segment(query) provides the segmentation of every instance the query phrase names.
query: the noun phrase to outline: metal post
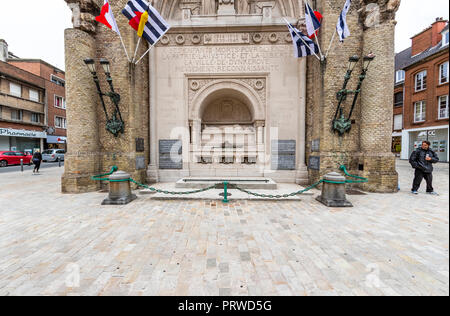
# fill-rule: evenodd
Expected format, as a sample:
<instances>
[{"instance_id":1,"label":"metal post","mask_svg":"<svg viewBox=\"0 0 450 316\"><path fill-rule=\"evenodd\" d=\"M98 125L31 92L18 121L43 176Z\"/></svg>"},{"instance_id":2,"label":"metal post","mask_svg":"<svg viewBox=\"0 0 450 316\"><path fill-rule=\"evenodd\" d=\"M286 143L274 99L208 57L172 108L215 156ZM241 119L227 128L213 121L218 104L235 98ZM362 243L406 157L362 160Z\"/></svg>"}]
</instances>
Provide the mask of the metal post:
<instances>
[{"instance_id":1,"label":"metal post","mask_svg":"<svg viewBox=\"0 0 450 316\"><path fill-rule=\"evenodd\" d=\"M60 168L61 166L61 159L58 159L58 162Z\"/></svg>"},{"instance_id":2,"label":"metal post","mask_svg":"<svg viewBox=\"0 0 450 316\"><path fill-rule=\"evenodd\" d=\"M223 182L224 186L224 198L222 202L225 203L229 203L227 190L228 188L228 182Z\"/></svg>"},{"instance_id":3,"label":"metal post","mask_svg":"<svg viewBox=\"0 0 450 316\"><path fill-rule=\"evenodd\" d=\"M23 159L20 159L21 171L22 173L24 171L23 166Z\"/></svg>"}]
</instances>

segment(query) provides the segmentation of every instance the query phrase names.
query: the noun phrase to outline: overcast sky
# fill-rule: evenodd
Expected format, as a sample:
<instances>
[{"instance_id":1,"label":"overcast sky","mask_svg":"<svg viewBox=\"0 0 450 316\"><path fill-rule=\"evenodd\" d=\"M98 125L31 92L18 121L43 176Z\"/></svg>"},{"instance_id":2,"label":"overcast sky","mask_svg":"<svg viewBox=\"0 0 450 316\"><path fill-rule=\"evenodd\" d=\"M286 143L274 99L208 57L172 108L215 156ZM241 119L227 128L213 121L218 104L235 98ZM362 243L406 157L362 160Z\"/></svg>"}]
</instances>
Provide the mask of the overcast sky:
<instances>
[{"instance_id":1,"label":"overcast sky","mask_svg":"<svg viewBox=\"0 0 450 316\"><path fill-rule=\"evenodd\" d=\"M0 0L0 37L8 42L10 51L22 58L33 58L42 59L64 70L64 29L71 26L71 12L64 0L26 0L14 1ZM396 53L409 47L411 42L410 38L434 22L436 17L442 17L448 20L449 5L448 0L402 0L397 16L396 45ZM20 9L17 7L20 2Z\"/></svg>"}]
</instances>

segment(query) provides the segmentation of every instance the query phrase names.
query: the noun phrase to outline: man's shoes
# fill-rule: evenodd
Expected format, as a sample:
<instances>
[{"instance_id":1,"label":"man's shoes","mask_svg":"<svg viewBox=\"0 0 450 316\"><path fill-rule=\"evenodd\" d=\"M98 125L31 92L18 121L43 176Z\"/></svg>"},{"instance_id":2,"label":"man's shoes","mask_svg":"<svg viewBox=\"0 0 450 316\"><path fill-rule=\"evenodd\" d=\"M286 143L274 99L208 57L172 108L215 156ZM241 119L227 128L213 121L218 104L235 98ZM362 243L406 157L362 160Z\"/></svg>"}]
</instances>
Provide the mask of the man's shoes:
<instances>
[{"instance_id":1,"label":"man's shoes","mask_svg":"<svg viewBox=\"0 0 450 316\"><path fill-rule=\"evenodd\" d=\"M427 194L431 195L435 195L435 196L439 195L439 194L433 191L434 192L427 192Z\"/></svg>"},{"instance_id":2,"label":"man's shoes","mask_svg":"<svg viewBox=\"0 0 450 316\"><path fill-rule=\"evenodd\" d=\"M417 195L419 194L418 191L411 191L412 194Z\"/></svg>"}]
</instances>

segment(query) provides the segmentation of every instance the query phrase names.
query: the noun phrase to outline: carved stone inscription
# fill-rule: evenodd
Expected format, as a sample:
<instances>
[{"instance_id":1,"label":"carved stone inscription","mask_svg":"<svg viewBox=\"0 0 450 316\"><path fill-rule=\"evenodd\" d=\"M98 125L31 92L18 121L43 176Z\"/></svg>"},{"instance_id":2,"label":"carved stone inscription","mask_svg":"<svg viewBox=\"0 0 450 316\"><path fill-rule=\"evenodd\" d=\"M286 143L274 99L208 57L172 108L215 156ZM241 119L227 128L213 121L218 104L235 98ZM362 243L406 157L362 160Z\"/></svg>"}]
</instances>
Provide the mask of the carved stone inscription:
<instances>
[{"instance_id":1,"label":"carved stone inscription","mask_svg":"<svg viewBox=\"0 0 450 316\"><path fill-rule=\"evenodd\" d=\"M296 148L296 140L272 140L272 161L271 165L273 170L295 170Z\"/></svg>"},{"instance_id":2,"label":"carved stone inscription","mask_svg":"<svg viewBox=\"0 0 450 316\"><path fill-rule=\"evenodd\" d=\"M182 140L159 140L159 169L182 169Z\"/></svg>"},{"instance_id":3,"label":"carved stone inscription","mask_svg":"<svg viewBox=\"0 0 450 316\"><path fill-rule=\"evenodd\" d=\"M159 50L159 57L163 63L166 63L175 67L174 71L180 72L203 73L208 72L212 73L219 72L267 72L280 71L280 65L287 59L292 58L291 50L284 45L273 45L271 46L260 46L257 48L250 46L231 46L183 47L182 49L175 47L164 47Z\"/></svg>"},{"instance_id":4,"label":"carved stone inscription","mask_svg":"<svg viewBox=\"0 0 450 316\"><path fill-rule=\"evenodd\" d=\"M206 34L204 37L204 42L206 45L229 44L249 44L250 42L250 37L249 33L221 33L217 34Z\"/></svg>"}]
</instances>

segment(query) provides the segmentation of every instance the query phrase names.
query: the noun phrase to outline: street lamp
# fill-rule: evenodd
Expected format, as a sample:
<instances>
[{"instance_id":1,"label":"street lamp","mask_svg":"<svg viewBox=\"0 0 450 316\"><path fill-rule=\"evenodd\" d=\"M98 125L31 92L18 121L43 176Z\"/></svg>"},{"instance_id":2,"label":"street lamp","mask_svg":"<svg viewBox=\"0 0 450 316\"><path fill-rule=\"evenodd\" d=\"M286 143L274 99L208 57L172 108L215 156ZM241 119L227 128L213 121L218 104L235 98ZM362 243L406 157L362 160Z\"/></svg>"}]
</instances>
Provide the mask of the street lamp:
<instances>
[{"instance_id":1,"label":"street lamp","mask_svg":"<svg viewBox=\"0 0 450 316\"><path fill-rule=\"evenodd\" d=\"M356 90L347 90L346 87L357 62L359 61L359 56L353 56L349 58L349 62L346 74L344 78L344 84L343 88L337 93L337 97L339 101L332 124L333 130L338 132L342 136L346 132L350 131L351 127L351 117L355 107L357 99L361 90L362 84L366 77L367 72L371 62L375 59L375 55L372 52L368 55L363 57L363 65ZM346 118L343 112L342 104L345 100L348 94L354 94L354 98L352 104L348 117Z\"/></svg>"},{"instance_id":2,"label":"street lamp","mask_svg":"<svg viewBox=\"0 0 450 316\"><path fill-rule=\"evenodd\" d=\"M110 65L109 61L105 59L101 59L100 62L106 75L109 86L111 91L107 93L103 93L100 86L99 79L96 72L95 61L92 59L85 59L84 62L87 66L92 75L97 88L97 91L99 95L106 118L106 129L116 137L118 137L120 133L124 134L124 122L121 115L119 107L120 99L120 95L114 91L113 83L110 74ZM115 110L114 111L111 120L108 114L103 97L107 95L115 106Z\"/></svg>"}]
</instances>

